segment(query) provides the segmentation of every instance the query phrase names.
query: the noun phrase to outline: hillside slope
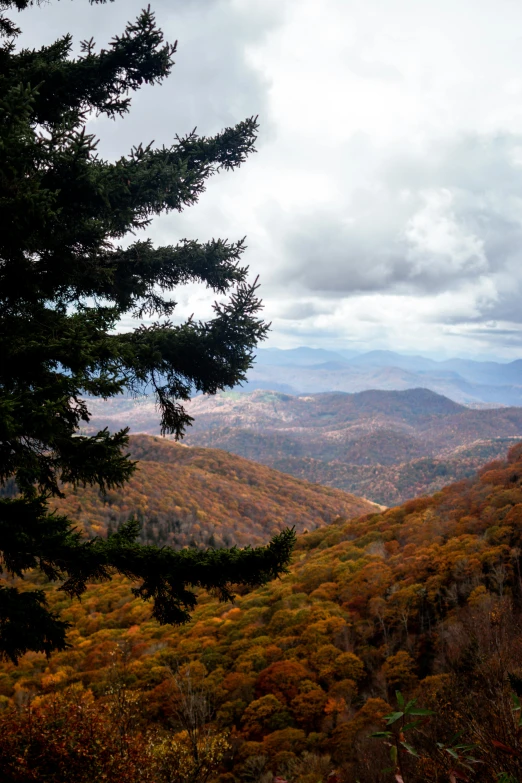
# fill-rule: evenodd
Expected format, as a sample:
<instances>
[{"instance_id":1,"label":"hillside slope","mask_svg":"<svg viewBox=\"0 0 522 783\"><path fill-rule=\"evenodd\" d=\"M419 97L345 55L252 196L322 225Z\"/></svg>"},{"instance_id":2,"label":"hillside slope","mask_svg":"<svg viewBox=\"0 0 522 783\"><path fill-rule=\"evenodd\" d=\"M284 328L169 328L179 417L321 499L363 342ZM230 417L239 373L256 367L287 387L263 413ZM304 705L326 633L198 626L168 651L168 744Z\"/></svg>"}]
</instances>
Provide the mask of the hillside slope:
<instances>
[{"instance_id":1,"label":"hillside slope","mask_svg":"<svg viewBox=\"0 0 522 783\"><path fill-rule=\"evenodd\" d=\"M242 546L266 543L270 536L285 528L294 526L298 532L327 524L339 516L356 516L376 508L372 503L339 490L316 486L223 451L194 447L189 448L161 438L138 435L130 439L130 455L139 462L137 471L124 489L103 494L93 488L66 489L66 499L52 501L56 509L77 521L88 534L103 534L134 515L141 519L143 540L176 546Z\"/></svg>"},{"instance_id":2,"label":"hillside slope","mask_svg":"<svg viewBox=\"0 0 522 783\"><path fill-rule=\"evenodd\" d=\"M23 699L40 687L79 681L100 695L112 680L115 649L126 649L127 681L143 695L142 715L151 723L171 720L169 666L181 666L213 698L215 727L234 732L235 751L228 761L228 782L247 780L249 760L263 756L262 768L282 771L304 751L330 754L343 771L343 781L376 782L386 762L374 740L365 739L389 710L397 688L437 709L432 729L444 744L458 729L466 733L461 742L474 742L482 763L472 781L499 779L501 770L517 771L522 744L510 711L508 671L522 677L519 654L522 643L522 444L511 449L507 460L489 464L474 479L449 486L432 497L406 503L400 507L336 523L299 537L289 576L237 598L231 607L204 595L190 623L181 628L160 627L150 619L150 608L132 597L125 579L91 587L82 603L71 603L55 590L48 591L51 605L62 608L74 627L70 637L75 649L54 656L49 663L39 655L26 655L18 669L6 664L0 668L0 690L6 699ZM421 733L425 762L409 781L448 780L450 757L431 750L429 728ZM504 703L510 723L496 718Z\"/></svg>"}]
</instances>

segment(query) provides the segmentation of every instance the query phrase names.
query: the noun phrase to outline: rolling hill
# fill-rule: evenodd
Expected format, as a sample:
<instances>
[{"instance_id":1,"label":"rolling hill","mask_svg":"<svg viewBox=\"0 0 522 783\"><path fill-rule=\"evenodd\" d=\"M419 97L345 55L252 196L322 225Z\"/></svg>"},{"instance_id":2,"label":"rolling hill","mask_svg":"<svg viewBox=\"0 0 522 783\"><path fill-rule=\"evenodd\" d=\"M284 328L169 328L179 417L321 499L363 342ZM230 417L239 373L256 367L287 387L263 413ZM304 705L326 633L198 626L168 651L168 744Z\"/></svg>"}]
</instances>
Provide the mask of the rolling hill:
<instances>
[{"instance_id":1,"label":"rolling hill","mask_svg":"<svg viewBox=\"0 0 522 783\"><path fill-rule=\"evenodd\" d=\"M472 410L425 388L402 391L367 391L355 394L334 393L298 396L260 390L250 393L228 392L211 397L197 396L189 403L188 410L195 420L184 441L189 445L223 449L301 478L354 493L388 506L437 490L449 482L468 477L486 461L503 455L510 444L522 437L522 407ZM108 426L111 431L131 424L133 431L158 432L158 416L154 405L146 399L136 401L125 399L89 402L93 412L92 429Z\"/></svg>"},{"instance_id":2,"label":"rolling hill","mask_svg":"<svg viewBox=\"0 0 522 783\"><path fill-rule=\"evenodd\" d=\"M122 491L111 490L104 494L94 488L65 488L66 498L53 500L53 507L77 521L88 535L104 534L135 515L142 523L142 539L151 543L159 542L173 546L240 546L264 544L274 534L294 525L297 531L311 530L328 523L338 516L354 516L376 509L372 503L339 490L316 486L237 456L215 449L189 448L161 438L138 435L130 439L130 455L139 462L137 471Z\"/></svg>"}]
</instances>

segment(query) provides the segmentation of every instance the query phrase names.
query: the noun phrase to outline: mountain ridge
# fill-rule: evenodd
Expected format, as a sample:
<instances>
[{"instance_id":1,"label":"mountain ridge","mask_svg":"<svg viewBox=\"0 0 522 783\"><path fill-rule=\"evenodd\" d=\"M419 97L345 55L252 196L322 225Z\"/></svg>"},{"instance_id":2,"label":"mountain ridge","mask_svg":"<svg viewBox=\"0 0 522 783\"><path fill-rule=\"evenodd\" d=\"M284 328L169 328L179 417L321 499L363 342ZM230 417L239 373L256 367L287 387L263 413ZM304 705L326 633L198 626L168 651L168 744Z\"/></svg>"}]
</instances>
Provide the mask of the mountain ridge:
<instances>
[{"instance_id":1,"label":"mountain ridge","mask_svg":"<svg viewBox=\"0 0 522 783\"><path fill-rule=\"evenodd\" d=\"M244 389L271 388L294 394L343 391L352 393L372 388L379 388L385 390L412 388L423 386L464 404L493 403L500 405L522 405L522 361L517 359L511 362L482 361L454 358L440 361L422 356L406 355L391 351L372 351L358 354L348 351L330 351L302 347L288 350L274 349L260 349L256 357L256 362L250 371Z\"/></svg>"}]
</instances>

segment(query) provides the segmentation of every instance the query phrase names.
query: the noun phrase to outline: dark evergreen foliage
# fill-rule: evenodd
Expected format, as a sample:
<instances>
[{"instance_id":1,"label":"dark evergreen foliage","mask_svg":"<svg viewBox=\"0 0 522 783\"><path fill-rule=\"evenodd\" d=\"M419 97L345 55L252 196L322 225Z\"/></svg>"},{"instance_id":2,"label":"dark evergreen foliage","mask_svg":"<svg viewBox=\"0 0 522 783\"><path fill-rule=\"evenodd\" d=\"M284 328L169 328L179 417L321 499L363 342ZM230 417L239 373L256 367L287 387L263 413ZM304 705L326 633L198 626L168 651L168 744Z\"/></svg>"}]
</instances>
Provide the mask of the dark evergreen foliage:
<instances>
[{"instance_id":1,"label":"dark evergreen foliage","mask_svg":"<svg viewBox=\"0 0 522 783\"><path fill-rule=\"evenodd\" d=\"M228 600L231 583L260 584L284 571L294 536L288 531L260 550L174 551L136 544L138 529L133 522L106 540L85 541L74 529L71 520L48 513L49 499L62 493L64 483L98 485L102 491L123 485L136 467L125 452L127 431L78 436L78 427L89 420L88 396L112 397L126 391L153 390L161 412L162 431L180 437L191 420L182 406L193 389L210 394L243 381L257 343L268 329L258 315L261 304L241 262L245 242L183 240L177 246L155 247L148 238L123 247L122 238L148 226L155 215L193 205L204 190L206 179L220 169L236 169L254 149L258 120L252 117L210 138L190 134L161 149L140 145L112 164L97 155L95 138L85 130L88 115L93 112L115 118L128 112L131 93L142 85L160 83L171 71L176 46L166 43L149 8L99 52L92 41L83 43L81 57L72 60L70 35L38 50L16 50L17 25L7 16L0 16L0 204L3 228L0 239L0 482L15 482L21 496L0 495L0 548L4 572L9 576L38 566L49 579L65 579L63 590L78 597L90 579L105 579L117 571L142 582L135 593L154 602L154 614L160 622L184 622L196 599L190 585L213 589ZM0 653L15 660L26 650L50 651L64 647L66 625L46 610L44 593L0 589ZM169 320L175 308L172 290L193 280L228 298L214 307L214 317L205 323L191 319L180 325ZM157 322L120 334L114 329L124 315L157 317ZM26 8L29 0L0 0L0 12Z\"/></svg>"}]
</instances>

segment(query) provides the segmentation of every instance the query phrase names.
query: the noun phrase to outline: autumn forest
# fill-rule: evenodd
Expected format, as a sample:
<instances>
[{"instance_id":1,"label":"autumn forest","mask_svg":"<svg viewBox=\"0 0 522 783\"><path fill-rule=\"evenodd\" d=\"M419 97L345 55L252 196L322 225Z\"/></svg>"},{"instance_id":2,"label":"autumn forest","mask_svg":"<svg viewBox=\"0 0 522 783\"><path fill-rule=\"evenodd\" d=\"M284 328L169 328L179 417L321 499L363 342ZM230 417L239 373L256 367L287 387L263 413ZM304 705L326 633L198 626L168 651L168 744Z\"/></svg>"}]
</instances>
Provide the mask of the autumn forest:
<instances>
[{"instance_id":1,"label":"autumn forest","mask_svg":"<svg viewBox=\"0 0 522 783\"><path fill-rule=\"evenodd\" d=\"M505 461L490 462L473 479L448 486L440 492L384 511L357 509L352 517L332 516L328 523L299 534L289 575L253 592L239 591L232 604L222 604L210 595L201 594L191 622L180 628L161 626L151 619L149 606L132 597L127 579L91 585L81 601L69 601L57 587L47 586L50 602L70 622L69 649L50 658L29 653L17 664L3 664L0 675L2 736L0 758L9 780L39 780L43 770L79 763L78 780L93 780L94 769L115 782L125 767L126 780L271 780L275 776L306 783L325 779L390 781L389 739L371 737L385 728L384 717L398 710L397 693L428 711L399 750L404 781L466 780L517 779L521 749L516 701L522 690L520 663L522 588L522 446L514 446ZM137 442L143 455L171 451L187 464L186 449L142 436ZM98 513L99 535L107 535L111 517ZM70 503L94 503L79 490ZM119 508L106 498L100 508ZM44 584L35 574L24 582ZM304 513L312 500L301 497Z\"/></svg>"}]
</instances>

